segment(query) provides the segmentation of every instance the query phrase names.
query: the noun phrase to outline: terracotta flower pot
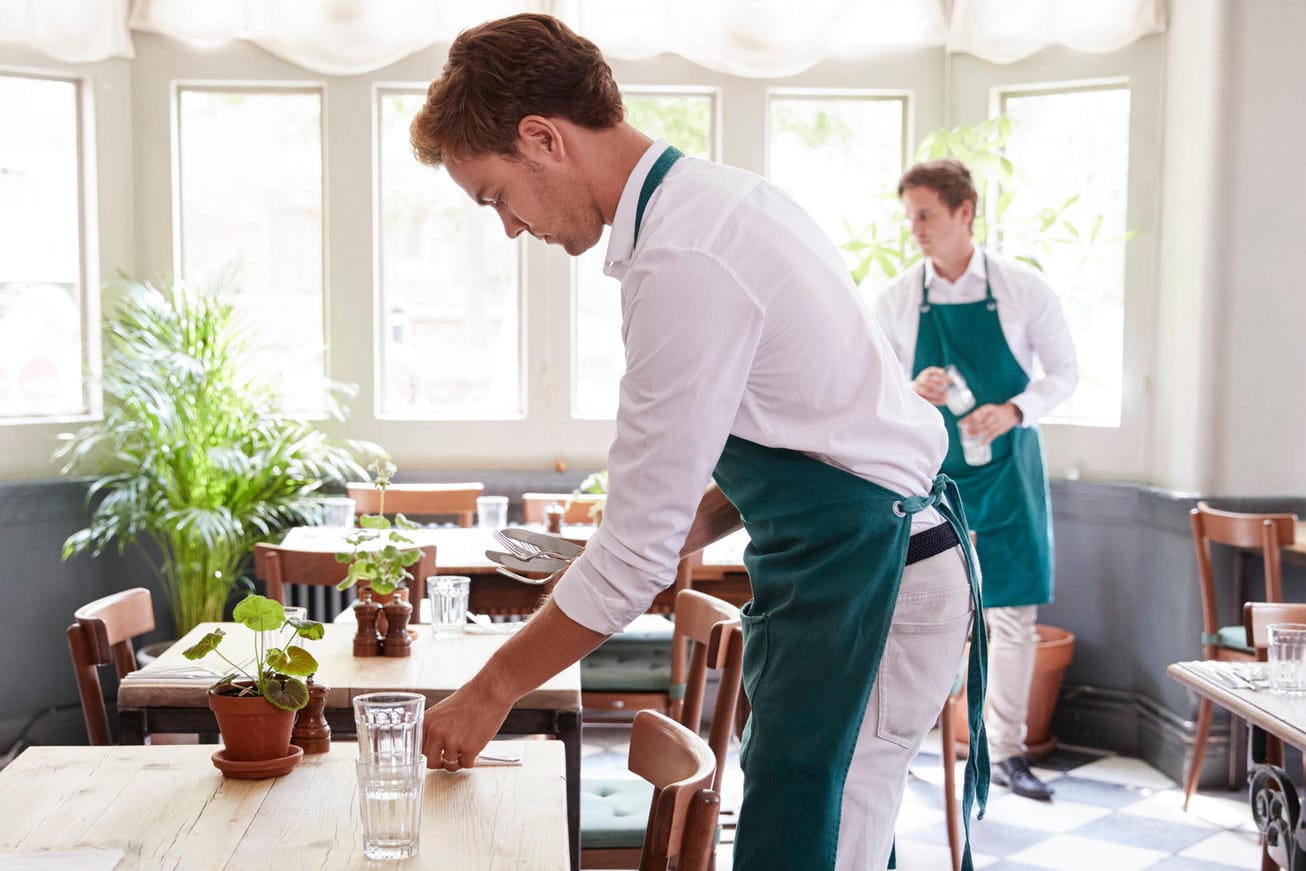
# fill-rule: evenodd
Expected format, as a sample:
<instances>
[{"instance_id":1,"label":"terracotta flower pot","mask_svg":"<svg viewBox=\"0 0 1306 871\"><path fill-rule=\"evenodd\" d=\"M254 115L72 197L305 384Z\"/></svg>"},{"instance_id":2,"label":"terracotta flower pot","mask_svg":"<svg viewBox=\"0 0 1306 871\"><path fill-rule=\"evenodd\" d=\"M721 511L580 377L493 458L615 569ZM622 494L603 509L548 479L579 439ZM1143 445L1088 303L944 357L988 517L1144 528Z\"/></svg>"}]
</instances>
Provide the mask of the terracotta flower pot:
<instances>
[{"instance_id":1,"label":"terracotta flower pot","mask_svg":"<svg viewBox=\"0 0 1306 871\"><path fill-rule=\"evenodd\" d=\"M239 696L210 689L208 695L209 705L217 720L224 744L226 757L236 761L261 761L286 757L290 751L290 738L297 712L276 707L260 696ZM241 681L236 686L251 686L249 681Z\"/></svg>"},{"instance_id":2,"label":"terracotta flower pot","mask_svg":"<svg viewBox=\"0 0 1306 871\"><path fill-rule=\"evenodd\" d=\"M1057 739L1051 734L1050 726L1065 671L1072 658L1075 635L1061 628L1040 624L1036 627L1038 638L1026 720L1027 735L1026 742L1028 755L1035 760L1045 757L1056 747ZM968 753L969 739L966 703L955 707L954 727L956 731L957 753L960 759Z\"/></svg>"}]
</instances>

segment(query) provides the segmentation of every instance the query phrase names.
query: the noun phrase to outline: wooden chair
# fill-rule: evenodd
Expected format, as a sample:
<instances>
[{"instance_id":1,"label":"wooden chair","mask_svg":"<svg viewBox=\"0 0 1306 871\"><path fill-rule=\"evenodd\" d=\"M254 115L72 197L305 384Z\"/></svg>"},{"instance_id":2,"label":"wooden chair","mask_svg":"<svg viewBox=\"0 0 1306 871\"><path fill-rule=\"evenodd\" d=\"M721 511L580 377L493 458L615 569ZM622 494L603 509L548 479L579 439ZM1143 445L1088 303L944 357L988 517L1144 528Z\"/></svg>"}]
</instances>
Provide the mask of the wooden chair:
<instances>
[{"instance_id":1,"label":"wooden chair","mask_svg":"<svg viewBox=\"0 0 1306 871\"><path fill-rule=\"evenodd\" d=\"M530 492L522 494L523 506L523 521L527 524L545 524L544 510L554 502L565 507L564 524L586 525L595 523L591 511L596 502L607 497L602 494L574 496L570 493L545 493Z\"/></svg>"},{"instance_id":2,"label":"wooden chair","mask_svg":"<svg viewBox=\"0 0 1306 871\"><path fill-rule=\"evenodd\" d=\"M306 607L310 618L329 622L356 599L356 591L340 591L334 588L347 575L347 567L337 561L335 552L298 550L267 543L255 544L254 555L255 578L266 583L266 596L281 603ZM424 603L427 577L436 573L436 549L433 544L421 548L422 558L407 570L414 576L408 581L409 601L413 608L413 622L419 621Z\"/></svg>"},{"instance_id":3,"label":"wooden chair","mask_svg":"<svg viewBox=\"0 0 1306 871\"><path fill-rule=\"evenodd\" d=\"M1294 543L1296 516L1292 514L1270 514L1236 513L1214 509L1200 501L1190 514L1199 580L1203 625L1202 645L1204 659L1226 661L1251 661L1255 659L1254 649L1248 646L1245 628L1239 625L1221 626L1217 606L1217 596L1211 556L1211 543L1260 551L1265 565L1265 600L1270 603L1282 602L1281 547ZM1193 753L1185 783L1185 812L1199 779L1213 715L1213 704L1209 699L1201 698L1195 732Z\"/></svg>"},{"instance_id":4,"label":"wooden chair","mask_svg":"<svg viewBox=\"0 0 1306 871\"><path fill-rule=\"evenodd\" d=\"M694 590L683 590L676 597L676 638L693 641L683 702L678 720L681 726L695 734L700 728L708 670L720 670L720 679L715 702L708 745L714 759L715 773L710 782L711 790L719 794L741 689L743 639L738 609L728 603ZM648 790L636 781L611 779L582 780L581 831L582 867L633 867L639 858L638 846L644 836L640 828ZM635 724L651 711L637 712ZM632 733L631 752L633 757L637 741Z\"/></svg>"},{"instance_id":5,"label":"wooden chair","mask_svg":"<svg viewBox=\"0 0 1306 871\"><path fill-rule=\"evenodd\" d=\"M153 630L155 625L151 595L147 588L134 588L98 599L76 610L73 623L66 630L90 745L111 745L113 741L98 670L99 666L113 664L120 679L137 668L132 639Z\"/></svg>"},{"instance_id":6,"label":"wooden chair","mask_svg":"<svg viewBox=\"0 0 1306 871\"><path fill-rule=\"evenodd\" d=\"M716 759L708 745L695 733L665 716L654 711L640 711L632 726L628 764L629 769L649 783L653 789L642 846L636 857L640 871L667 871L670 862L677 871L709 871L713 866L716 829L720 802L719 793L710 785L721 776Z\"/></svg>"},{"instance_id":7,"label":"wooden chair","mask_svg":"<svg viewBox=\"0 0 1306 871\"><path fill-rule=\"evenodd\" d=\"M476 511L476 500L483 494L484 486L480 483L431 484L391 484L385 492L385 508L387 514L402 513L409 516L456 516L460 527L472 527ZM356 514L377 514L380 507L380 491L371 483L350 482L346 486L347 495L356 501Z\"/></svg>"}]
</instances>

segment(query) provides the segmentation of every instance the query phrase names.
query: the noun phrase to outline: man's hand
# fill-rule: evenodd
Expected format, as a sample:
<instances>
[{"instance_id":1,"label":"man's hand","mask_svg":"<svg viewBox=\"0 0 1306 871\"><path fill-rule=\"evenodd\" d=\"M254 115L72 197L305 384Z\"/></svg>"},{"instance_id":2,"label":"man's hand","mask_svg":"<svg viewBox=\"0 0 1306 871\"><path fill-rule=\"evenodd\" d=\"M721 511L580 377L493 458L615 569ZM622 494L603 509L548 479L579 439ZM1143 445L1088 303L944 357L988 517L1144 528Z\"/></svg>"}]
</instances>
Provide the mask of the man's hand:
<instances>
[{"instance_id":1,"label":"man's hand","mask_svg":"<svg viewBox=\"0 0 1306 871\"><path fill-rule=\"evenodd\" d=\"M512 701L500 699L474 679L450 696L427 710L424 717L423 753L427 756L427 768L444 768L451 771L474 766L476 758L492 738L497 734L511 707Z\"/></svg>"},{"instance_id":2,"label":"man's hand","mask_svg":"<svg viewBox=\"0 0 1306 871\"><path fill-rule=\"evenodd\" d=\"M917 394L933 405L940 406L946 404L946 392L950 380L943 367L931 366L920 371L913 382L913 388Z\"/></svg>"},{"instance_id":3,"label":"man's hand","mask_svg":"<svg viewBox=\"0 0 1306 871\"><path fill-rule=\"evenodd\" d=\"M981 406L959 421L959 426L966 435L981 438L981 444L988 444L998 437L1008 432L1021 423L1022 415L1019 408L1010 402L999 404L989 404Z\"/></svg>"}]
</instances>

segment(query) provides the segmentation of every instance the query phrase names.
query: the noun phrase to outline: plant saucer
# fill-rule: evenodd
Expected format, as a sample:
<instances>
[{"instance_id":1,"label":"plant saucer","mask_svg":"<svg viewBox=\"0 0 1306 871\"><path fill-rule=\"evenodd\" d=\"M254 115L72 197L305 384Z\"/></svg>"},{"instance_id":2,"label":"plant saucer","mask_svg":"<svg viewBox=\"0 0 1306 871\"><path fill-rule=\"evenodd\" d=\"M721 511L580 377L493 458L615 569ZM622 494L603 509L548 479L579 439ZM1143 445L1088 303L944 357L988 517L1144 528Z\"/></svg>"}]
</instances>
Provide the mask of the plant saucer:
<instances>
[{"instance_id":1,"label":"plant saucer","mask_svg":"<svg viewBox=\"0 0 1306 871\"><path fill-rule=\"evenodd\" d=\"M290 772L303 759L304 751L302 747L291 745L289 753L285 756L267 760L247 761L240 761L227 758L225 748L215 751L211 757L213 763L225 776L237 779L263 779L282 776Z\"/></svg>"}]
</instances>

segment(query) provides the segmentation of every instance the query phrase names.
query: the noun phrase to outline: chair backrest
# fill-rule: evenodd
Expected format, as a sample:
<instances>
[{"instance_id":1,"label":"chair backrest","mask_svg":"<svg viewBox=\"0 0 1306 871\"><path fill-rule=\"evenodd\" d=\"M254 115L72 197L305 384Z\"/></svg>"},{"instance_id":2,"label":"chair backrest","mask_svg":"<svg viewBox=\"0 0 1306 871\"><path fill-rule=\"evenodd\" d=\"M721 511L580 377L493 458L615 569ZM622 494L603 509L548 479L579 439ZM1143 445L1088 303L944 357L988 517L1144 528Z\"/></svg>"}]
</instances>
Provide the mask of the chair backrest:
<instances>
[{"instance_id":1,"label":"chair backrest","mask_svg":"<svg viewBox=\"0 0 1306 871\"><path fill-rule=\"evenodd\" d=\"M456 516L460 527L472 527L476 511L476 500L483 494L484 486L480 482L455 483L391 484L384 493L386 514L402 513L406 515L423 516L450 515ZM347 495L356 501L356 514L377 514L380 508L380 492L373 483L350 482L346 486Z\"/></svg>"},{"instance_id":2,"label":"chair backrest","mask_svg":"<svg viewBox=\"0 0 1306 871\"><path fill-rule=\"evenodd\" d=\"M1294 543L1296 518L1293 514L1235 513L1211 508L1206 502L1199 502L1190 514L1200 587L1204 631L1209 637L1218 632L1220 626L1210 544L1214 543L1261 551L1265 569L1265 597L1268 602L1282 602L1281 547ZM1208 659L1214 655L1212 647L1205 652Z\"/></svg>"},{"instance_id":3,"label":"chair backrest","mask_svg":"<svg viewBox=\"0 0 1306 871\"><path fill-rule=\"evenodd\" d=\"M255 577L265 583L267 596L281 603L306 607L310 618L329 622L356 598L356 591L339 591L334 587L347 575L347 566L338 562L334 552L300 550L267 543L255 544L254 555ZM425 597L426 578L436 573L436 549L433 544L421 548L422 558L407 570L414 576L408 582L410 604L413 608L413 622L420 620Z\"/></svg>"},{"instance_id":4,"label":"chair backrest","mask_svg":"<svg viewBox=\"0 0 1306 871\"><path fill-rule=\"evenodd\" d=\"M666 871L669 860L675 859L677 871L707 871L710 867L719 808L719 796L711 787L717 766L712 750L698 735L664 715L649 709L637 713L632 725L628 763L628 769L653 785L653 795L641 854L640 871Z\"/></svg>"},{"instance_id":5,"label":"chair backrest","mask_svg":"<svg viewBox=\"0 0 1306 871\"><path fill-rule=\"evenodd\" d=\"M1267 658L1268 638L1267 627L1272 624L1283 623L1295 623L1306 624L1306 603L1288 603L1248 602L1244 605L1243 614L1247 640L1247 645L1257 652L1257 658L1263 661Z\"/></svg>"},{"instance_id":6,"label":"chair backrest","mask_svg":"<svg viewBox=\"0 0 1306 871\"><path fill-rule=\"evenodd\" d=\"M564 507L565 511L563 523L581 525L594 523L594 518L591 514L594 505L605 497L600 494L574 496L570 493L549 493L530 492L522 494L523 506L523 521L528 524L545 524L545 509L551 504L555 502Z\"/></svg>"},{"instance_id":7,"label":"chair backrest","mask_svg":"<svg viewBox=\"0 0 1306 871\"><path fill-rule=\"evenodd\" d=\"M155 625L151 594L146 588L134 588L98 599L79 608L74 615L74 622L67 628L67 636L89 740L92 745L106 745L112 743L111 732L97 667L113 663L120 679L136 668L132 639L153 630Z\"/></svg>"},{"instance_id":8,"label":"chair backrest","mask_svg":"<svg viewBox=\"0 0 1306 871\"><path fill-rule=\"evenodd\" d=\"M724 601L692 589L684 589L677 594L675 608L675 644L679 647L685 638L693 642L686 678L684 701L678 718L680 723L697 734L700 724L708 669L719 670L721 674L713 713L709 743L717 763L717 772L711 788L719 793L726 762L729 742L741 692L743 644L740 609Z\"/></svg>"}]
</instances>

